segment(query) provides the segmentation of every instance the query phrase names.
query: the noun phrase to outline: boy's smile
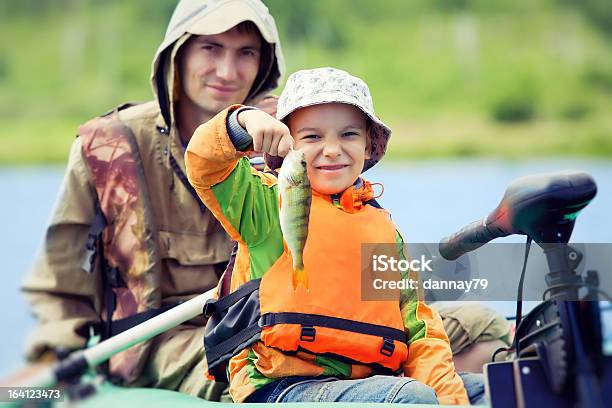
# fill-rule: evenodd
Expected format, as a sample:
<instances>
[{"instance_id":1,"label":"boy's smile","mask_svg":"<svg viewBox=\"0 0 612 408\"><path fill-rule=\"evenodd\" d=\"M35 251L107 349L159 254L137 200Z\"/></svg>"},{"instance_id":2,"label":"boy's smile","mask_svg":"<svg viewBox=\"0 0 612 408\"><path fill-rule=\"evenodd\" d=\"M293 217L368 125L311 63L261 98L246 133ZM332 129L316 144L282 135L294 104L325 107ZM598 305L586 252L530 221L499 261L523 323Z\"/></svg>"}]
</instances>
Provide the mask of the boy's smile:
<instances>
[{"instance_id":1,"label":"boy's smile","mask_svg":"<svg viewBox=\"0 0 612 408\"><path fill-rule=\"evenodd\" d=\"M301 108L290 114L287 123L294 140L294 148L302 150L306 158L308 175L312 188L319 193L328 194L340 193L353 184L362 171L365 160L370 157L370 139L367 127L367 117L360 109L352 105L339 103L328 103Z\"/></svg>"},{"instance_id":2,"label":"boy's smile","mask_svg":"<svg viewBox=\"0 0 612 408\"><path fill-rule=\"evenodd\" d=\"M332 172L337 172L349 166L350 165L337 164L339 165L326 165L318 166L317 169L321 171Z\"/></svg>"}]
</instances>

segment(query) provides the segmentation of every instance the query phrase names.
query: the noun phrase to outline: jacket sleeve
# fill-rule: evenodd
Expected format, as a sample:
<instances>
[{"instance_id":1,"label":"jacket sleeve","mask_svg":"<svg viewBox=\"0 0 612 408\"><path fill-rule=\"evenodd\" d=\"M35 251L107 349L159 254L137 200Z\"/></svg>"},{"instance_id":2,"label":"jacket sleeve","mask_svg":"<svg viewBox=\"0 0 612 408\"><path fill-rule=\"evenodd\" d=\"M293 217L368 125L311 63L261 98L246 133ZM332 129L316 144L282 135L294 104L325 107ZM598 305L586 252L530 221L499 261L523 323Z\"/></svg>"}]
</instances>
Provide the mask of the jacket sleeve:
<instances>
[{"instance_id":1,"label":"jacket sleeve","mask_svg":"<svg viewBox=\"0 0 612 408\"><path fill-rule=\"evenodd\" d=\"M250 247L255 247L265 241L279 229L278 203L276 179L273 175L258 171L251 166L245 152L238 152L229 138L227 127L227 116L241 105L234 105L219 113L212 119L197 128L187 147L185 160L188 179L204 203L220 222L231 238Z\"/></svg>"},{"instance_id":2,"label":"jacket sleeve","mask_svg":"<svg viewBox=\"0 0 612 408\"><path fill-rule=\"evenodd\" d=\"M88 171L81 155L81 141L78 137L72 145L67 168L58 198L40 250L33 268L22 284L22 288L37 320L37 324L30 336L27 348L27 356L29 360L36 360L46 351L61 347L72 349L80 348L85 345L87 334L85 328L90 323L99 321L98 312L101 299L95 294L100 293L100 274L97 268L90 274L80 268L85 258L85 247L90 225L94 217L94 192L89 180Z\"/></svg>"},{"instance_id":3,"label":"jacket sleeve","mask_svg":"<svg viewBox=\"0 0 612 408\"><path fill-rule=\"evenodd\" d=\"M413 290L402 292L400 305L405 329L408 334L409 356L404 365L404 374L417 380L435 389L440 404L457 405L469 405L469 400L462 380L455 370L449 339L444 329L443 323L438 312L423 302L418 292ZM398 231L397 240L401 257L405 255L403 251L403 240ZM414 280L417 276L411 276Z\"/></svg>"}]
</instances>

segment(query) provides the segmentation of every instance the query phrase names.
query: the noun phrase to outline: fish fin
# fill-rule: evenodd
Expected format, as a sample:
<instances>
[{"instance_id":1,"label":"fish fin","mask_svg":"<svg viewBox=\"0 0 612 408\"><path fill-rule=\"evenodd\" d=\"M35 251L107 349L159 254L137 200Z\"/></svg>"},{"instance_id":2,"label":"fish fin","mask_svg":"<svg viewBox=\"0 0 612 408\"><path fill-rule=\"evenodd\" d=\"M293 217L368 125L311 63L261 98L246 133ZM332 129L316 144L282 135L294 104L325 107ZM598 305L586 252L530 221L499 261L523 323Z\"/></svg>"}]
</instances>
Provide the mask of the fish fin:
<instances>
[{"instance_id":1,"label":"fish fin","mask_svg":"<svg viewBox=\"0 0 612 408\"><path fill-rule=\"evenodd\" d=\"M295 268L292 275L293 283L293 287L294 291L298 289L297 288L300 284L304 286L304 288L308 290L308 276L306 272L303 267L299 268Z\"/></svg>"}]
</instances>

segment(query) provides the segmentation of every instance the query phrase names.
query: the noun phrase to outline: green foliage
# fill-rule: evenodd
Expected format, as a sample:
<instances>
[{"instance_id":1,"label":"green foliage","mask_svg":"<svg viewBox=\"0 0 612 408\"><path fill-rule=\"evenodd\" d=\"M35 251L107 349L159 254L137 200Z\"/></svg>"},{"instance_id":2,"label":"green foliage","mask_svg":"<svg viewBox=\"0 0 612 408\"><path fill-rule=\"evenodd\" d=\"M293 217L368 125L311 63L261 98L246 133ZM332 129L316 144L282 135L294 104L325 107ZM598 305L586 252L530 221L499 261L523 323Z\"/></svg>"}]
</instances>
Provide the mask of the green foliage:
<instances>
[{"instance_id":1,"label":"green foliage","mask_svg":"<svg viewBox=\"0 0 612 408\"><path fill-rule=\"evenodd\" d=\"M570 120L581 120L587 117L592 111L592 107L589 103L585 101L577 100L578 101L573 101L568 104L561 110L560 115L562 118Z\"/></svg>"},{"instance_id":2,"label":"green foliage","mask_svg":"<svg viewBox=\"0 0 612 408\"><path fill-rule=\"evenodd\" d=\"M564 0L584 13L594 24L596 26L609 36L612 36L612 5L609 0Z\"/></svg>"},{"instance_id":3,"label":"green foliage","mask_svg":"<svg viewBox=\"0 0 612 408\"><path fill-rule=\"evenodd\" d=\"M8 70L8 63L5 56L1 55L0 56L0 83L4 81L8 80L9 73Z\"/></svg>"},{"instance_id":4,"label":"green foliage","mask_svg":"<svg viewBox=\"0 0 612 408\"><path fill-rule=\"evenodd\" d=\"M343 49L346 46L347 40L344 34L343 23L335 14L327 13L327 4L322 2L317 2L298 0L291 1L281 0L267 0L266 3L278 24L281 30L284 34L283 39L293 44L302 43L307 43L312 46L335 50Z\"/></svg>"},{"instance_id":5,"label":"green foliage","mask_svg":"<svg viewBox=\"0 0 612 408\"><path fill-rule=\"evenodd\" d=\"M605 140L612 139L612 121L602 119L612 111L612 43L601 23L612 8L609 0L495 0L264 0L277 20L289 73L302 68L334 65L361 77L370 85L378 115L394 126L394 138L399 144L390 151L391 155L506 155L519 150L512 145L516 139L533 154L577 153L612 156L612 150ZM0 121L0 163L20 161L63 161L78 124L123 102L151 99L149 76L152 57L162 38L177 0L0 0ZM463 136L456 135L467 119L492 127L472 129ZM418 123L427 143L411 139L406 129L411 129ZM502 144L495 135L509 131L508 144ZM520 138L518 133L538 136Z\"/></svg>"},{"instance_id":6,"label":"green foliage","mask_svg":"<svg viewBox=\"0 0 612 408\"><path fill-rule=\"evenodd\" d=\"M471 8L473 1L467 0L438 0L433 3L442 11L462 11Z\"/></svg>"},{"instance_id":7,"label":"green foliage","mask_svg":"<svg viewBox=\"0 0 612 408\"><path fill-rule=\"evenodd\" d=\"M524 85L500 96L493 104L491 110L492 117L497 121L509 123L516 122L524 122L532 120L536 114L536 98L531 87Z\"/></svg>"},{"instance_id":8,"label":"green foliage","mask_svg":"<svg viewBox=\"0 0 612 408\"><path fill-rule=\"evenodd\" d=\"M598 64L594 64L588 66L585 70L582 76L585 83L601 91L608 92L612 92L612 66L608 65Z\"/></svg>"}]
</instances>

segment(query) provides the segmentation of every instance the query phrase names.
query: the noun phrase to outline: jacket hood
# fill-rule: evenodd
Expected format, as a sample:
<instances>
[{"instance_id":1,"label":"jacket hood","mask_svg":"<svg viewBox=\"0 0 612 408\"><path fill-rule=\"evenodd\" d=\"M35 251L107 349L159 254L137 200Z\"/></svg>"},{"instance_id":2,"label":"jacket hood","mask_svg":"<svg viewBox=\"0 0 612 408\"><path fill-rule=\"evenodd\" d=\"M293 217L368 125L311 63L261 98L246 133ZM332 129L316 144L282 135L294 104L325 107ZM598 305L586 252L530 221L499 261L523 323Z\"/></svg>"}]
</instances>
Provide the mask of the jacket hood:
<instances>
[{"instance_id":1,"label":"jacket hood","mask_svg":"<svg viewBox=\"0 0 612 408\"><path fill-rule=\"evenodd\" d=\"M278 82L285 69L282 51L275 21L266 6L259 0L180 0L175 9L168 26L164 39L157 50L152 64L151 77L152 88L167 127L171 127L174 121L171 104L175 90L175 59L179 49L191 35L210 35L222 33L245 21L252 21L258 28L265 41L271 49L270 58L266 61L261 61L262 66L247 98L243 103L255 100L278 86Z\"/></svg>"}]
</instances>

